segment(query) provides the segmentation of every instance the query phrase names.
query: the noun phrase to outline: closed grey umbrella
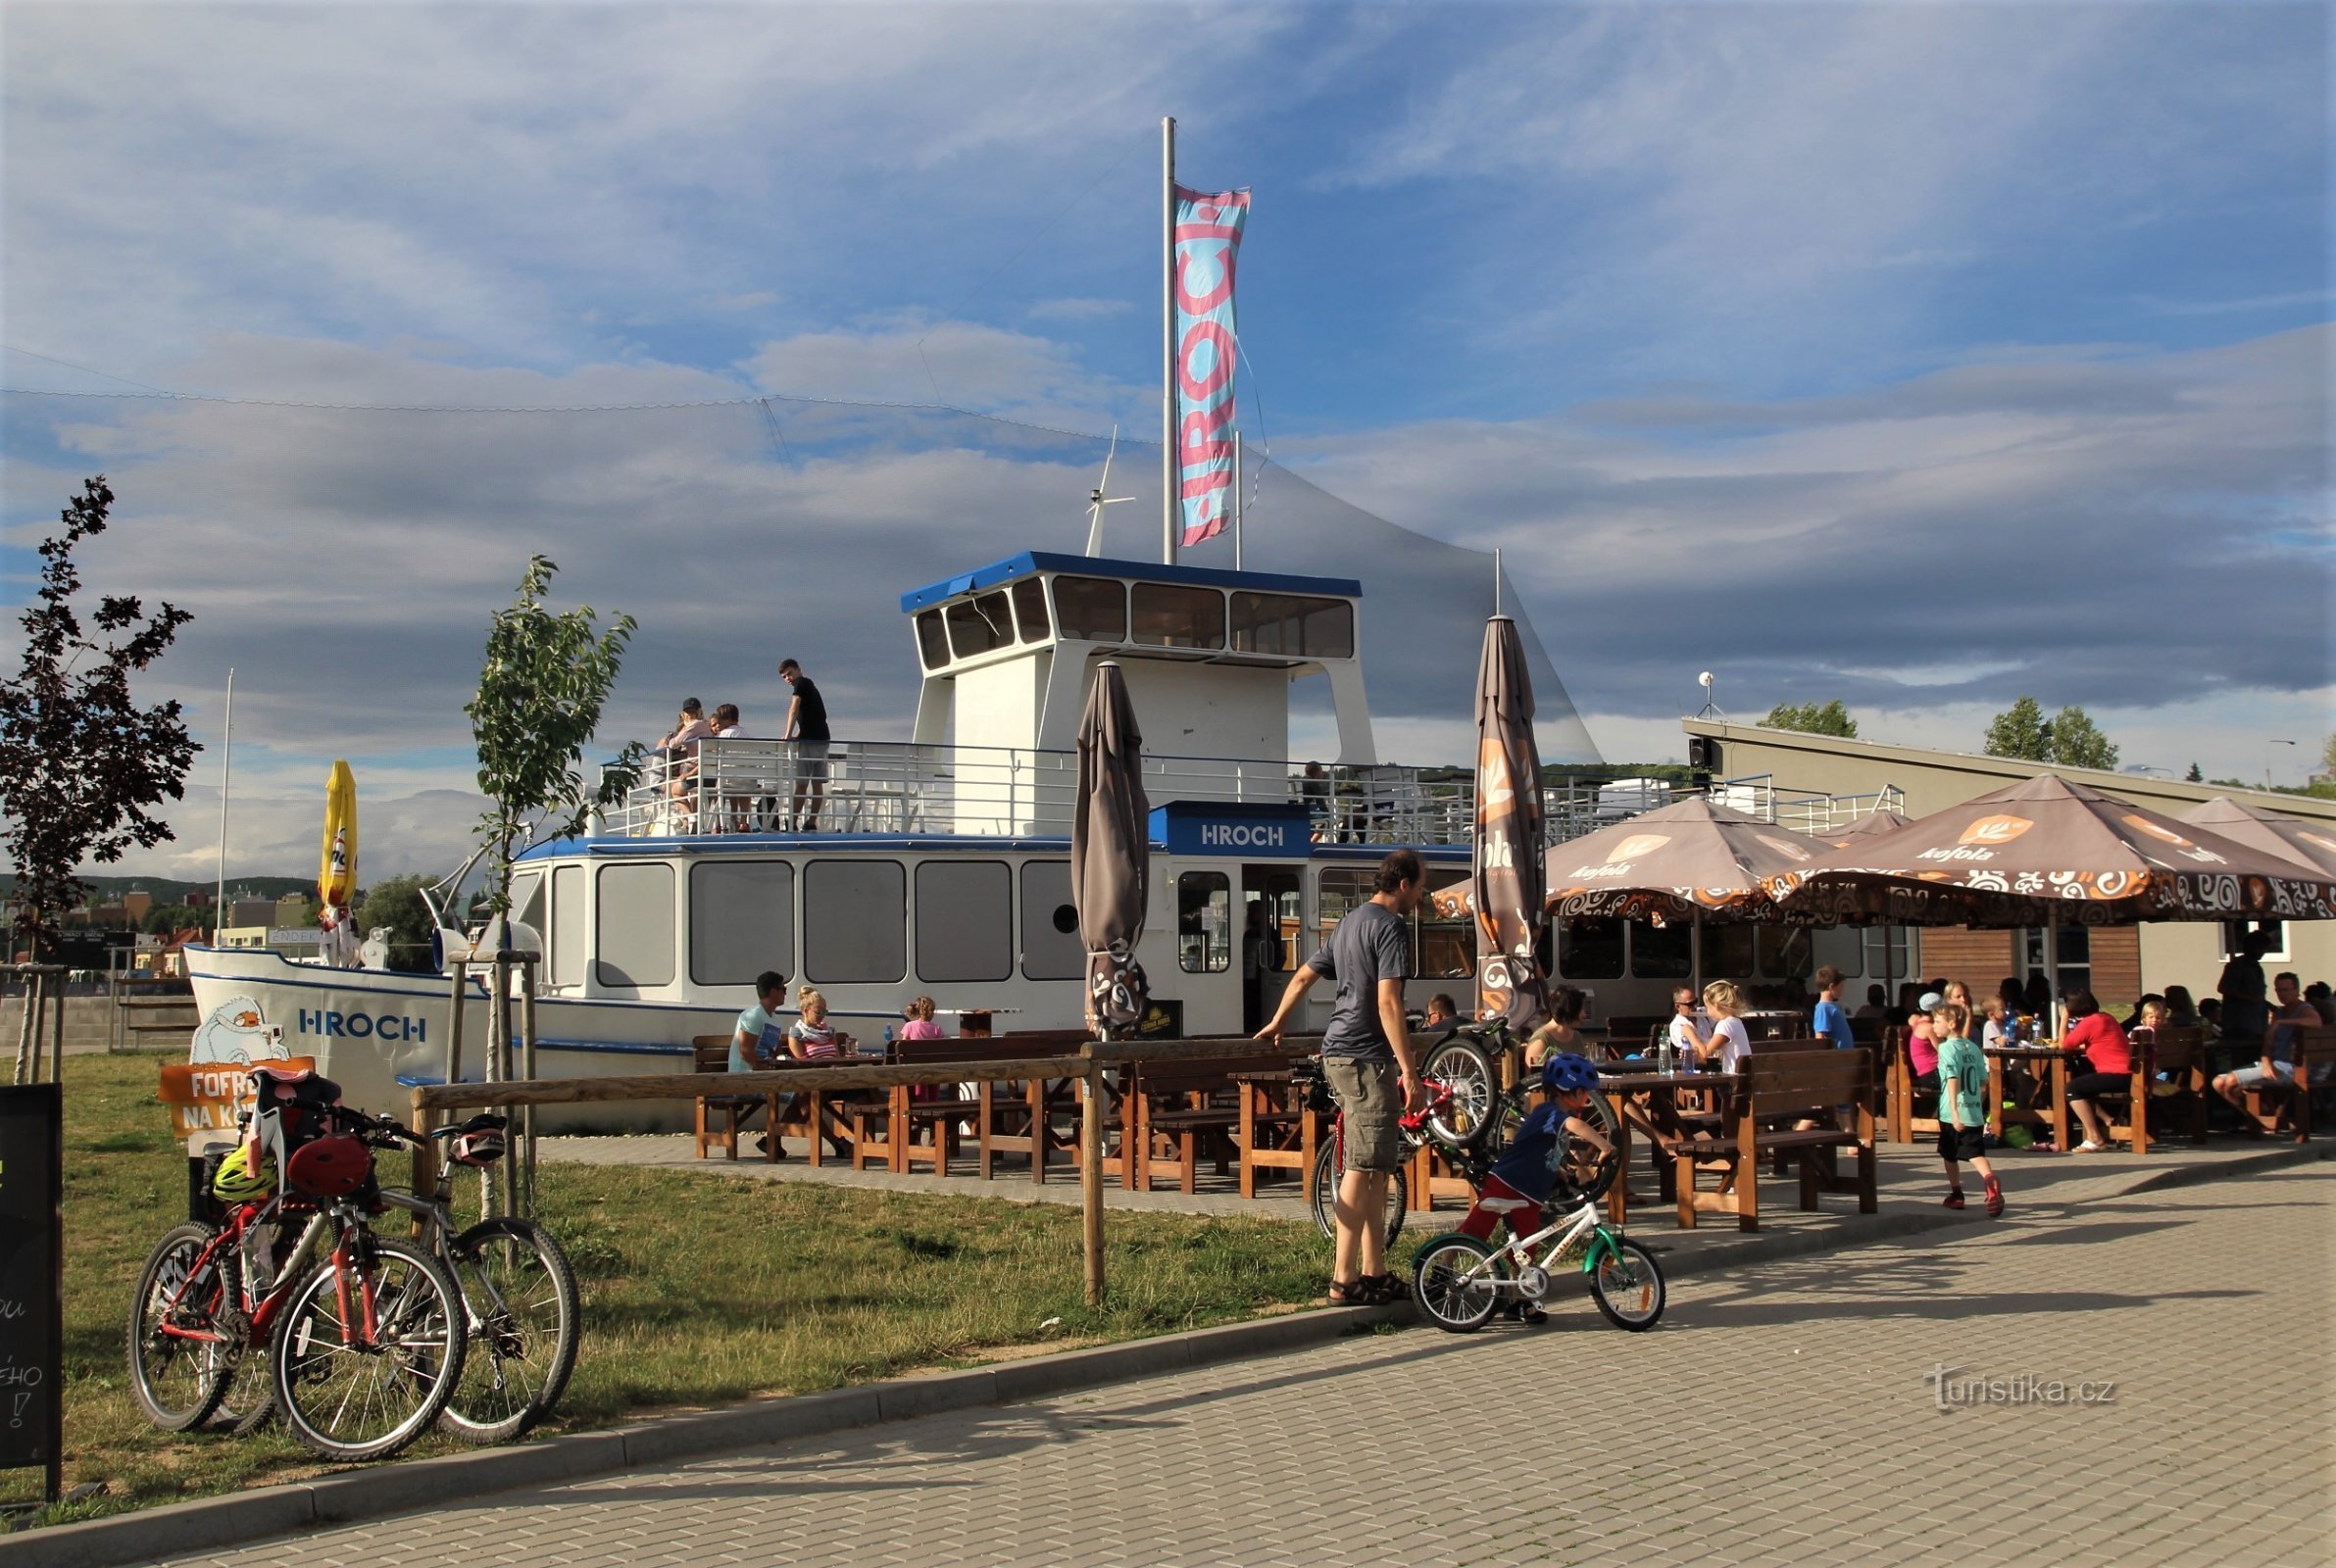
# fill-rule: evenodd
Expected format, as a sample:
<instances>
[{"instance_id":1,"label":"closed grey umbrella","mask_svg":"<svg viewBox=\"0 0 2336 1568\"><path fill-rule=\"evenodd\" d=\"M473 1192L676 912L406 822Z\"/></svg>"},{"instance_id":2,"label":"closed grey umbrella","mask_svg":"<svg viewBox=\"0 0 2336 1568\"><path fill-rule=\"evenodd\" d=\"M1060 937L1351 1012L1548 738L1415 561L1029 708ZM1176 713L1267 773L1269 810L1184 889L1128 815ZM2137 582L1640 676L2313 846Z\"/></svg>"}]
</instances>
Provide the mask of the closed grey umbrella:
<instances>
[{"instance_id":1,"label":"closed grey umbrella","mask_svg":"<svg viewBox=\"0 0 2336 1568\"><path fill-rule=\"evenodd\" d=\"M1134 954L1142 931L1148 892L1149 808L1141 777L1141 737L1119 665L1107 662L1097 667L1079 729L1078 792L1074 807L1070 870L1073 901L1086 958L1088 1024L1102 1034L1124 1036L1144 1017L1149 986Z\"/></svg>"},{"instance_id":2,"label":"closed grey umbrella","mask_svg":"<svg viewBox=\"0 0 2336 1568\"><path fill-rule=\"evenodd\" d=\"M1530 1031L1548 1016L1548 989L1537 950L1546 926L1545 810L1539 759L1533 731L1534 700L1520 639L1513 619L1497 614L1488 619L1476 691L1479 747L1476 769L1476 810L1470 888L1476 918L1478 1016L1504 1015L1516 1032Z\"/></svg>"}]
</instances>

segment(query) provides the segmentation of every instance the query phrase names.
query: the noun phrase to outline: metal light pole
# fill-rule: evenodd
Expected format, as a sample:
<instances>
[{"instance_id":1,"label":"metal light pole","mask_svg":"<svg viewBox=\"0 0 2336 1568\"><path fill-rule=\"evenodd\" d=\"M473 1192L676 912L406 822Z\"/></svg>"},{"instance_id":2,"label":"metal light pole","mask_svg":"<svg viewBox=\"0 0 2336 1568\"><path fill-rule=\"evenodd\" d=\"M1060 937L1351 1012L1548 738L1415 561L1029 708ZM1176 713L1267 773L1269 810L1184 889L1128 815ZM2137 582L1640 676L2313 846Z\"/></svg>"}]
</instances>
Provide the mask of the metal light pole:
<instances>
[{"instance_id":1,"label":"metal light pole","mask_svg":"<svg viewBox=\"0 0 2336 1568\"><path fill-rule=\"evenodd\" d=\"M2292 739L2267 738L2264 742L2265 750L2265 767L2263 773L2263 787L2267 793L2271 788L2271 748L2280 745L2296 748L2299 743Z\"/></svg>"}]
</instances>

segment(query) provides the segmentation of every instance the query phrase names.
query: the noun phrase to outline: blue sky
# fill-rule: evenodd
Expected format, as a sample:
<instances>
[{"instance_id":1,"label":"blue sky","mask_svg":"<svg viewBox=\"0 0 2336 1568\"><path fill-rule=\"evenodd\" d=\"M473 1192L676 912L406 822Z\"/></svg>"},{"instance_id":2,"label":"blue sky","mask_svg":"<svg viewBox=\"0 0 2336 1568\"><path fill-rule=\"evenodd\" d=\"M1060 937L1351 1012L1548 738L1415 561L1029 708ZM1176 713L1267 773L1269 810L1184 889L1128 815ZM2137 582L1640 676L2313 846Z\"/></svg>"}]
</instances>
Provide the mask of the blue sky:
<instances>
[{"instance_id":1,"label":"blue sky","mask_svg":"<svg viewBox=\"0 0 2336 1568\"><path fill-rule=\"evenodd\" d=\"M246 398L501 407L714 400L768 392L935 401L1096 434L1156 423L1158 116L1177 115L1185 178L1257 192L1241 285L1246 428L1287 469L1406 527L1506 559L1545 644L1609 757L1673 756L1696 668L1716 668L1731 711L1845 695L1875 738L1966 746L2013 695L2086 704L2139 763L2294 776L2330 724L2328 13L2320 5L467 7L10 6L0 169L7 387L71 392L147 386ZM570 416L371 414L12 396L5 405L10 574L78 475L103 466L124 498L104 582L176 596L199 614L162 679L212 724L229 662L254 771L235 836L260 856L306 842L325 763L350 755L372 799L463 788L460 712L484 617L533 548L561 559L572 591L641 614L647 631L614 727L651 727L679 687L775 703L766 657L737 668L738 632L812 640L876 734L904 726L914 671L890 603L905 556L946 564L1075 541L1089 458L904 416L782 454L752 409ZM1384 751L1440 760L1454 727L1434 693L1387 688ZM203 862L214 841L198 789L160 866ZM418 862L446 846L417 825Z\"/></svg>"}]
</instances>

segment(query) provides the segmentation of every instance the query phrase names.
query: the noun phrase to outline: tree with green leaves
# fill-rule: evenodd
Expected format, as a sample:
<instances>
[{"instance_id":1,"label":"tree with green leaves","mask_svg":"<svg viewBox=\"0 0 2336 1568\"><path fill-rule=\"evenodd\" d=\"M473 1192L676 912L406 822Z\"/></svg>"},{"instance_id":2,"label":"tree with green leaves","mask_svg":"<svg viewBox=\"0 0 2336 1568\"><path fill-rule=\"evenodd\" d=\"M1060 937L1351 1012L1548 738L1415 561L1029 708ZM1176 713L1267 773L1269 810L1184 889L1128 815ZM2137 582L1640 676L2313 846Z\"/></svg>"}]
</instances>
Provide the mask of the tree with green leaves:
<instances>
[{"instance_id":1,"label":"tree with green leaves","mask_svg":"<svg viewBox=\"0 0 2336 1568\"><path fill-rule=\"evenodd\" d=\"M1837 698L1820 705L1813 702L1796 705L1776 704L1762 721L1763 725L1769 728L1853 739L1858 737L1858 723L1850 715L1843 701Z\"/></svg>"},{"instance_id":2,"label":"tree with green leaves","mask_svg":"<svg viewBox=\"0 0 2336 1568\"><path fill-rule=\"evenodd\" d=\"M2323 744L2322 760L2322 770L2330 774L2336 774L2336 732L2332 732L2326 738Z\"/></svg>"},{"instance_id":3,"label":"tree with green leaves","mask_svg":"<svg viewBox=\"0 0 2336 1568\"><path fill-rule=\"evenodd\" d=\"M2185 776L2186 782L2199 783L2206 781L2200 763L2194 760Z\"/></svg>"},{"instance_id":4,"label":"tree with green leaves","mask_svg":"<svg viewBox=\"0 0 2336 1568\"><path fill-rule=\"evenodd\" d=\"M379 932L388 945L390 968L410 972L428 972L432 967L428 958L435 931L435 920L422 895L425 878L410 875L386 878L368 889L354 914L358 933L366 938Z\"/></svg>"},{"instance_id":5,"label":"tree with green leaves","mask_svg":"<svg viewBox=\"0 0 2336 1568\"><path fill-rule=\"evenodd\" d=\"M593 809L621 803L639 778L644 748L632 742L596 781L585 774L584 749L593 738L636 624L630 615L616 614L604 632L589 605L555 613L542 601L558 566L544 556L531 557L513 604L494 614L476 694L464 710L472 722L479 787L491 803L478 827L490 840L488 906L497 913L508 911L513 860L532 844L580 832Z\"/></svg>"},{"instance_id":6,"label":"tree with green leaves","mask_svg":"<svg viewBox=\"0 0 2336 1568\"><path fill-rule=\"evenodd\" d=\"M2080 707L2064 706L2053 719L2050 727L2051 760L2061 765L2099 770L2113 770L2118 764L2121 750L2107 738Z\"/></svg>"},{"instance_id":7,"label":"tree with green leaves","mask_svg":"<svg viewBox=\"0 0 2336 1568\"><path fill-rule=\"evenodd\" d=\"M2011 708L1995 716L1988 730L1982 747L1986 756L2041 762L2051 760L2050 725L2034 697L2021 695Z\"/></svg>"},{"instance_id":8,"label":"tree with green leaves","mask_svg":"<svg viewBox=\"0 0 2336 1568\"><path fill-rule=\"evenodd\" d=\"M16 867L14 934L38 959L54 943L62 916L82 904L86 890L75 873L84 861L111 863L131 847L150 848L174 836L156 808L180 797L195 751L175 700L141 708L131 698L130 679L160 660L191 613L163 601L149 617L138 596L100 597L86 629L75 600L82 586L75 550L85 540L106 531L115 495L98 474L62 510L63 530L40 543L40 585L21 619L25 641L18 672L0 683L0 815L6 818L5 843ZM25 1082L33 1034L28 1022L19 1041L17 1079Z\"/></svg>"}]
</instances>

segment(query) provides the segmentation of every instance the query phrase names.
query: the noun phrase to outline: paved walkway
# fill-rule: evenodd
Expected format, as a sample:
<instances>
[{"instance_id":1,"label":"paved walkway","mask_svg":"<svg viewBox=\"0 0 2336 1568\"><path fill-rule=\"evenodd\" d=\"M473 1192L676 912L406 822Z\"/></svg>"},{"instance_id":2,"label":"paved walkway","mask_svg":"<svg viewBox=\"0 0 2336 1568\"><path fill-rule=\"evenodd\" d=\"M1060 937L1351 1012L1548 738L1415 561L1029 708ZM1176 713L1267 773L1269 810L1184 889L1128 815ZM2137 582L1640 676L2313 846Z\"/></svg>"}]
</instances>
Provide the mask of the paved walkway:
<instances>
[{"instance_id":1,"label":"paved walkway","mask_svg":"<svg viewBox=\"0 0 2336 1568\"><path fill-rule=\"evenodd\" d=\"M451 1506L195 1559L230 1568L466 1560L510 1568L799 1563L1417 1563L1824 1564L2307 1565L2331 1560L2328 1478L2336 1459L2330 1307L2336 1289L2336 1173L2316 1163L2073 1208L2038 1198L1998 1223L1682 1281L1660 1330L1636 1337L1606 1327L1588 1302L1564 1303L1543 1330L1496 1327L1465 1339L1417 1329L1017 1405L964 1411ZM1933 1369L2004 1381L1996 1402L1942 1409ZM2086 1405L2019 1402L2022 1378L2112 1385Z\"/></svg>"}]
</instances>

